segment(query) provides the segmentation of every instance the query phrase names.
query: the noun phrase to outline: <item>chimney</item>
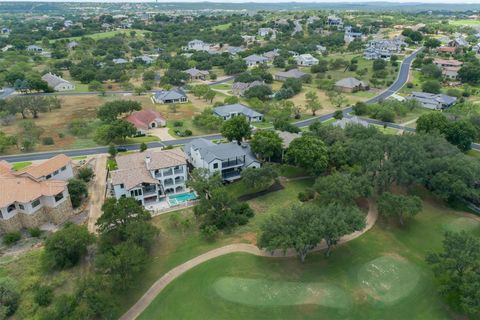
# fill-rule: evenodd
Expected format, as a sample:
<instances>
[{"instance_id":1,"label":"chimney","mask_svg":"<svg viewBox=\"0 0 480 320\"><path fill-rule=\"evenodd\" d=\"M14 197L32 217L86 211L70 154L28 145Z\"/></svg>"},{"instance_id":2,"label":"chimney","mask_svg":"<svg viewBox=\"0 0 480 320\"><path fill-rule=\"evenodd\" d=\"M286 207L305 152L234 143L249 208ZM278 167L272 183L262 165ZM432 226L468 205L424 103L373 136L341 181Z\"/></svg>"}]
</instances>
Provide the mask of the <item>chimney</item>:
<instances>
[{"instance_id":1,"label":"chimney","mask_svg":"<svg viewBox=\"0 0 480 320\"><path fill-rule=\"evenodd\" d=\"M151 157L148 155L146 156L145 157L145 163L147 168L148 168L151 161Z\"/></svg>"}]
</instances>

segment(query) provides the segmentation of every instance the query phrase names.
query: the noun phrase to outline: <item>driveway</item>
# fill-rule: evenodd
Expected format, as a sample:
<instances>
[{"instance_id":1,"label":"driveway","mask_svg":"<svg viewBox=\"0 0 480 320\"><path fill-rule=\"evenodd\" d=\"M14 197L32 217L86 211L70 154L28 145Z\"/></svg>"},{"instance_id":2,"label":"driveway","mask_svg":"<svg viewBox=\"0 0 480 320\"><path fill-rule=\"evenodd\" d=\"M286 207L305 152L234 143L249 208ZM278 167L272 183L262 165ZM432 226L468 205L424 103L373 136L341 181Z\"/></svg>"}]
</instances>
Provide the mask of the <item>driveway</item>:
<instances>
[{"instance_id":1,"label":"driveway","mask_svg":"<svg viewBox=\"0 0 480 320\"><path fill-rule=\"evenodd\" d=\"M90 200L90 204L88 218L87 222L88 230L93 233L96 233L96 228L95 224L102 213L101 209L105 199L107 172L106 168L107 162L107 155L104 154L96 156L94 168L95 177L93 182L89 189Z\"/></svg>"},{"instance_id":2,"label":"driveway","mask_svg":"<svg viewBox=\"0 0 480 320\"><path fill-rule=\"evenodd\" d=\"M165 127L163 128L157 128L149 129L148 134L154 136L158 137L161 141L175 140L175 137L171 136L168 131L169 129Z\"/></svg>"}]
</instances>

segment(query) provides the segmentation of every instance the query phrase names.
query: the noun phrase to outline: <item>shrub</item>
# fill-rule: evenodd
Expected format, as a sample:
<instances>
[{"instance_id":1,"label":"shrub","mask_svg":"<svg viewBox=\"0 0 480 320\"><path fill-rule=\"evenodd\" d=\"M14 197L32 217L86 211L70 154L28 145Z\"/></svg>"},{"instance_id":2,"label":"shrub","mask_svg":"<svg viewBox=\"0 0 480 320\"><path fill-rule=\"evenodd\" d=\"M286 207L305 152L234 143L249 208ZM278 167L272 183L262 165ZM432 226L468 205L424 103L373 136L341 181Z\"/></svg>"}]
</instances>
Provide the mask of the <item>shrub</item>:
<instances>
[{"instance_id":1,"label":"shrub","mask_svg":"<svg viewBox=\"0 0 480 320\"><path fill-rule=\"evenodd\" d=\"M42 144L45 145L53 145L54 143L54 141L52 137L43 137L42 140Z\"/></svg>"},{"instance_id":2,"label":"shrub","mask_svg":"<svg viewBox=\"0 0 480 320\"><path fill-rule=\"evenodd\" d=\"M89 182L93 176L94 174L93 169L90 167L86 166L81 168L80 168L77 173L77 178L84 181L85 182Z\"/></svg>"},{"instance_id":3,"label":"shrub","mask_svg":"<svg viewBox=\"0 0 480 320\"><path fill-rule=\"evenodd\" d=\"M181 121L174 121L173 124L174 127L181 127L183 126L183 122Z\"/></svg>"},{"instance_id":4,"label":"shrub","mask_svg":"<svg viewBox=\"0 0 480 320\"><path fill-rule=\"evenodd\" d=\"M21 239L21 233L18 231L13 231L11 232L5 233L4 237L3 238L3 243L6 245L11 245L17 242Z\"/></svg>"},{"instance_id":5,"label":"shrub","mask_svg":"<svg viewBox=\"0 0 480 320\"><path fill-rule=\"evenodd\" d=\"M193 133L190 129L186 129L184 132L184 135L187 136L191 136Z\"/></svg>"},{"instance_id":6,"label":"shrub","mask_svg":"<svg viewBox=\"0 0 480 320\"><path fill-rule=\"evenodd\" d=\"M3 316L8 317L14 314L18 307L19 299L20 297L17 291L17 286L13 279L6 277L2 277L0 280L0 315Z\"/></svg>"},{"instance_id":7,"label":"shrub","mask_svg":"<svg viewBox=\"0 0 480 320\"><path fill-rule=\"evenodd\" d=\"M415 85L411 82L409 82L406 84L407 88L413 88L414 86Z\"/></svg>"},{"instance_id":8,"label":"shrub","mask_svg":"<svg viewBox=\"0 0 480 320\"><path fill-rule=\"evenodd\" d=\"M312 189L306 189L305 191L299 192L298 197L298 199L302 202L306 202L313 199L315 195L315 191Z\"/></svg>"},{"instance_id":9,"label":"shrub","mask_svg":"<svg viewBox=\"0 0 480 320\"><path fill-rule=\"evenodd\" d=\"M219 232L218 228L214 225L206 225L201 228L201 233L204 238L210 241L212 241L218 236Z\"/></svg>"},{"instance_id":10,"label":"shrub","mask_svg":"<svg viewBox=\"0 0 480 320\"><path fill-rule=\"evenodd\" d=\"M34 300L38 305L43 306L48 306L52 302L54 295L53 289L50 287L41 285L35 289L34 296Z\"/></svg>"},{"instance_id":11,"label":"shrub","mask_svg":"<svg viewBox=\"0 0 480 320\"><path fill-rule=\"evenodd\" d=\"M38 227L34 227L36 228L29 228L28 231L31 237L33 237L37 238L41 236L42 232Z\"/></svg>"}]
</instances>

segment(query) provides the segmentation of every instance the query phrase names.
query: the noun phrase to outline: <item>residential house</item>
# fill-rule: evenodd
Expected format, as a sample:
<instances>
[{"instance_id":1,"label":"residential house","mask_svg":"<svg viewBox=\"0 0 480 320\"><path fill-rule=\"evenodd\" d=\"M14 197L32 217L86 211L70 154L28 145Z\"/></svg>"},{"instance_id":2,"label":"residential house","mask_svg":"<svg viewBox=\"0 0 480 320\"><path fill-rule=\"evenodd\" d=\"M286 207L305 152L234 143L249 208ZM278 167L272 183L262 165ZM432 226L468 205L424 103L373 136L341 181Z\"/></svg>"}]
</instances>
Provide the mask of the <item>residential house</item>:
<instances>
[{"instance_id":1,"label":"residential house","mask_svg":"<svg viewBox=\"0 0 480 320\"><path fill-rule=\"evenodd\" d=\"M7 34L7 36L10 32L11 34L11 29L7 27L3 27L0 29L0 33L3 34Z\"/></svg>"},{"instance_id":2,"label":"residential house","mask_svg":"<svg viewBox=\"0 0 480 320\"><path fill-rule=\"evenodd\" d=\"M420 102L423 107L434 110L442 110L447 108L455 104L457 98L443 94L435 94L423 92L414 92L407 98Z\"/></svg>"},{"instance_id":3,"label":"residential house","mask_svg":"<svg viewBox=\"0 0 480 320\"><path fill-rule=\"evenodd\" d=\"M162 127L166 126L166 119L160 115L157 111L150 109L143 109L145 110L136 111L129 115L125 120L133 124L137 129L137 134L144 134L148 133L148 130L153 128Z\"/></svg>"},{"instance_id":4,"label":"residential house","mask_svg":"<svg viewBox=\"0 0 480 320\"><path fill-rule=\"evenodd\" d=\"M337 127L344 129L348 126L356 125L366 127L368 127L370 124L366 121L356 116L351 116L353 117L343 117L343 118L332 123L332 126Z\"/></svg>"},{"instance_id":5,"label":"residential house","mask_svg":"<svg viewBox=\"0 0 480 320\"><path fill-rule=\"evenodd\" d=\"M340 80L335 83L335 88L340 91L345 92L355 92L369 89L369 84L364 81L362 81L352 77L348 77Z\"/></svg>"},{"instance_id":6,"label":"residential house","mask_svg":"<svg viewBox=\"0 0 480 320\"><path fill-rule=\"evenodd\" d=\"M199 70L195 68L191 68L184 71L184 72L188 74L190 78L190 80L206 80L209 75L209 72L204 70Z\"/></svg>"},{"instance_id":7,"label":"residential house","mask_svg":"<svg viewBox=\"0 0 480 320\"><path fill-rule=\"evenodd\" d=\"M310 66L315 65L319 63L319 60L314 57L310 54L302 54L295 57L294 58L295 62L296 60L297 65L304 66Z\"/></svg>"},{"instance_id":8,"label":"residential house","mask_svg":"<svg viewBox=\"0 0 480 320\"><path fill-rule=\"evenodd\" d=\"M264 85L264 82L260 81L257 80L250 83L236 82L233 83L231 89L233 94L239 96L243 96L246 91L251 88L256 86L263 85Z\"/></svg>"},{"instance_id":9,"label":"residential house","mask_svg":"<svg viewBox=\"0 0 480 320\"><path fill-rule=\"evenodd\" d=\"M438 47L437 50L438 53L453 54L456 52L456 48L454 47L440 46L442 47Z\"/></svg>"},{"instance_id":10,"label":"residential house","mask_svg":"<svg viewBox=\"0 0 480 320\"><path fill-rule=\"evenodd\" d=\"M458 79L458 74L461 68L462 67L445 67L443 68L442 69L442 75L447 79L455 80Z\"/></svg>"},{"instance_id":11,"label":"residential house","mask_svg":"<svg viewBox=\"0 0 480 320\"><path fill-rule=\"evenodd\" d=\"M453 59L438 59L438 58L433 60L433 64L434 64L442 68L445 67L461 67L463 64L463 62Z\"/></svg>"},{"instance_id":12,"label":"residential house","mask_svg":"<svg viewBox=\"0 0 480 320\"><path fill-rule=\"evenodd\" d=\"M351 26L347 26L346 28L345 26L344 40L346 43L347 44L348 44L355 40L362 40L363 36L363 33L353 31L353 27Z\"/></svg>"},{"instance_id":13,"label":"residential house","mask_svg":"<svg viewBox=\"0 0 480 320\"><path fill-rule=\"evenodd\" d=\"M235 55L241 52L245 51L245 49L241 47L237 47L232 46L228 47L227 52L232 55Z\"/></svg>"},{"instance_id":14,"label":"residential house","mask_svg":"<svg viewBox=\"0 0 480 320\"><path fill-rule=\"evenodd\" d=\"M392 55L396 54L401 53L404 47L407 46L407 43L399 39L388 40L386 39L382 39L378 40L371 40L368 45L364 52L364 58L368 60L373 60L380 59L389 60Z\"/></svg>"},{"instance_id":15,"label":"residential house","mask_svg":"<svg viewBox=\"0 0 480 320\"><path fill-rule=\"evenodd\" d=\"M269 62L271 62L275 59L274 58L280 55L278 52L280 50L276 49L273 49L273 50L266 52L263 55L263 57L267 58L268 63Z\"/></svg>"},{"instance_id":16,"label":"residential house","mask_svg":"<svg viewBox=\"0 0 480 320\"><path fill-rule=\"evenodd\" d=\"M213 113L218 116L222 118L223 120L227 120L237 116L243 116L247 118L249 122L259 122L263 120L263 114L260 113L242 104L237 103L237 104L226 105L213 108Z\"/></svg>"},{"instance_id":17,"label":"residential house","mask_svg":"<svg viewBox=\"0 0 480 320\"><path fill-rule=\"evenodd\" d=\"M256 38L255 36L249 35L243 35L241 36L245 43L247 43L247 44L255 42Z\"/></svg>"},{"instance_id":18,"label":"residential house","mask_svg":"<svg viewBox=\"0 0 480 320\"><path fill-rule=\"evenodd\" d=\"M305 76L307 75L307 74L297 69L291 69L287 71L282 71L275 74L274 75L274 79L278 81L284 81L288 79L289 78L301 79Z\"/></svg>"},{"instance_id":19,"label":"residential house","mask_svg":"<svg viewBox=\"0 0 480 320\"><path fill-rule=\"evenodd\" d=\"M326 47L321 45L317 45L316 48L317 53L322 54L323 54L327 52L327 48Z\"/></svg>"},{"instance_id":20,"label":"residential house","mask_svg":"<svg viewBox=\"0 0 480 320\"><path fill-rule=\"evenodd\" d=\"M67 28L73 26L73 21L71 20L65 20L64 23L64 27Z\"/></svg>"},{"instance_id":21,"label":"residential house","mask_svg":"<svg viewBox=\"0 0 480 320\"><path fill-rule=\"evenodd\" d=\"M135 57L134 61L139 61L144 64L151 64L155 62L155 59L147 55L143 55Z\"/></svg>"},{"instance_id":22,"label":"residential house","mask_svg":"<svg viewBox=\"0 0 480 320\"><path fill-rule=\"evenodd\" d=\"M225 181L233 181L241 178L241 171L247 168L258 168L262 166L251 151L249 145L245 144L240 145L235 142L228 143L216 144L209 140L203 138L199 138L187 143L184 148L185 153L189 164L195 168L204 168L212 175L218 172Z\"/></svg>"},{"instance_id":23,"label":"residential house","mask_svg":"<svg viewBox=\"0 0 480 320\"><path fill-rule=\"evenodd\" d=\"M185 154L179 148L170 150L154 151L148 150L144 152L119 156L116 159L118 169L110 171L110 182L114 197L118 199L125 197L131 197L135 199L145 206L154 205L166 200L169 195L182 193L187 190L186 185L188 174L186 159Z\"/></svg>"},{"instance_id":24,"label":"residential house","mask_svg":"<svg viewBox=\"0 0 480 320\"><path fill-rule=\"evenodd\" d=\"M343 27L344 24L342 19L338 17L332 15L327 17L327 25L332 27L336 27L338 29L344 28Z\"/></svg>"},{"instance_id":25,"label":"residential house","mask_svg":"<svg viewBox=\"0 0 480 320\"><path fill-rule=\"evenodd\" d=\"M307 26L308 24L312 24L317 21L318 21L322 20L317 16L309 16L306 21Z\"/></svg>"},{"instance_id":26,"label":"residential house","mask_svg":"<svg viewBox=\"0 0 480 320\"><path fill-rule=\"evenodd\" d=\"M463 48L468 46L469 44L467 40L461 37L457 37L456 39L450 41L448 44L449 47L459 48Z\"/></svg>"},{"instance_id":27,"label":"residential house","mask_svg":"<svg viewBox=\"0 0 480 320\"><path fill-rule=\"evenodd\" d=\"M75 90L75 85L72 83L64 79L57 75L50 73L48 73L44 75L40 78L44 81L47 82L48 86L52 88L55 91L62 91Z\"/></svg>"},{"instance_id":28,"label":"residential house","mask_svg":"<svg viewBox=\"0 0 480 320\"><path fill-rule=\"evenodd\" d=\"M250 67L268 63L268 59L265 57L253 54L249 56L244 58L243 59L247 65L249 67Z\"/></svg>"},{"instance_id":29,"label":"residential house","mask_svg":"<svg viewBox=\"0 0 480 320\"><path fill-rule=\"evenodd\" d=\"M123 58L117 58L112 60L114 64L127 64L129 61Z\"/></svg>"},{"instance_id":30,"label":"residential house","mask_svg":"<svg viewBox=\"0 0 480 320\"><path fill-rule=\"evenodd\" d=\"M71 166L71 159L63 155L59 155L40 164L32 165L21 171L14 171L7 161L0 161L0 230L8 232L25 228L32 228L39 227L48 222L58 224L65 222L73 213L67 186L67 180L73 177L73 172Z\"/></svg>"},{"instance_id":31,"label":"residential house","mask_svg":"<svg viewBox=\"0 0 480 320\"><path fill-rule=\"evenodd\" d=\"M187 49L189 50L200 51L209 51L211 46L210 44L206 43L201 40L195 39L196 40L189 41L187 45Z\"/></svg>"},{"instance_id":32,"label":"residential house","mask_svg":"<svg viewBox=\"0 0 480 320\"><path fill-rule=\"evenodd\" d=\"M167 90L161 90L156 92L153 97L154 102L162 104L183 103L184 103L188 102L188 98L186 94L182 89L178 88L173 88L175 89Z\"/></svg>"},{"instance_id":33,"label":"residential house","mask_svg":"<svg viewBox=\"0 0 480 320\"><path fill-rule=\"evenodd\" d=\"M274 29L270 28L259 28L257 34L259 35L257 36L264 37L271 35L269 34L273 35L277 32Z\"/></svg>"},{"instance_id":34,"label":"residential house","mask_svg":"<svg viewBox=\"0 0 480 320\"><path fill-rule=\"evenodd\" d=\"M67 48L71 50L75 49L78 45L79 44L75 41L72 41L67 44Z\"/></svg>"},{"instance_id":35,"label":"residential house","mask_svg":"<svg viewBox=\"0 0 480 320\"><path fill-rule=\"evenodd\" d=\"M43 50L44 49L36 45L30 45L28 46L27 46L26 50L30 52L41 53Z\"/></svg>"}]
</instances>

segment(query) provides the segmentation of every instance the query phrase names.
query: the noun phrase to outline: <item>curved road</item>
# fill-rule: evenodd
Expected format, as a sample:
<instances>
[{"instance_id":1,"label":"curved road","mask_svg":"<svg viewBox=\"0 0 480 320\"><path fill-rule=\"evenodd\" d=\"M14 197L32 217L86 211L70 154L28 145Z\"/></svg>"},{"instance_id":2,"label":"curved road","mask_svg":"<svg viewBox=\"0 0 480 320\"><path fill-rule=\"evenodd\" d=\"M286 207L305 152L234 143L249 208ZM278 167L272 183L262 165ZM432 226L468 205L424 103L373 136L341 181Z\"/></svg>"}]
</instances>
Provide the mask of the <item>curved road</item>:
<instances>
[{"instance_id":1,"label":"curved road","mask_svg":"<svg viewBox=\"0 0 480 320\"><path fill-rule=\"evenodd\" d=\"M65 154L71 157L108 153L108 147L97 147L95 148L68 150L61 150L48 152L24 154L5 156L1 156L0 160L6 160L10 162L41 160L47 159L59 154ZM404 59L401 65L397 79L389 88L376 96L366 101L368 103L376 103L389 97L396 92L401 89L408 79L410 66L417 54L422 49L419 49ZM187 138L153 142L147 143L149 148L154 148L172 145L180 145L185 144L199 137L199 136ZM305 127L316 121L325 121L333 118L333 113L330 113L294 123L298 127ZM378 120L370 119L363 119L371 123L381 125L386 125L389 127L410 132L415 132L414 128L405 127L394 123L386 123ZM214 140L222 138L221 134L211 134L213 135L200 136L210 140ZM126 145L128 151L139 150L140 144ZM352 110L352 106L342 110L347 117ZM231 80L230 77L210 84L211 85ZM471 148L480 150L480 144L473 144ZM70 93L74 95L79 93ZM126 91L123 93L131 93Z\"/></svg>"},{"instance_id":2,"label":"curved road","mask_svg":"<svg viewBox=\"0 0 480 320\"><path fill-rule=\"evenodd\" d=\"M282 250L278 250L272 253L259 249L256 245L241 243L224 246L207 252L189 260L166 273L153 284L147 291L119 320L134 320L139 316L165 287L181 275L191 269L207 261L227 254L240 252L252 254L257 256L278 258L289 257L297 257L295 250L288 250L285 252ZM378 217L377 209L373 203L369 200L369 210L366 219L366 226L363 230L352 233L343 237L339 240L338 245L354 240L368 231L375 225ZM323 240L313 251L321 251L327 248L326 244Z\"/></svg>"}]
</instances>

